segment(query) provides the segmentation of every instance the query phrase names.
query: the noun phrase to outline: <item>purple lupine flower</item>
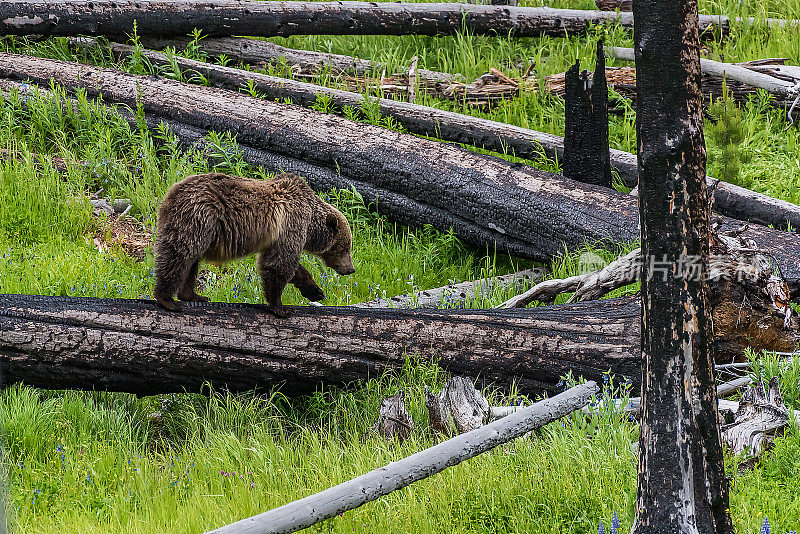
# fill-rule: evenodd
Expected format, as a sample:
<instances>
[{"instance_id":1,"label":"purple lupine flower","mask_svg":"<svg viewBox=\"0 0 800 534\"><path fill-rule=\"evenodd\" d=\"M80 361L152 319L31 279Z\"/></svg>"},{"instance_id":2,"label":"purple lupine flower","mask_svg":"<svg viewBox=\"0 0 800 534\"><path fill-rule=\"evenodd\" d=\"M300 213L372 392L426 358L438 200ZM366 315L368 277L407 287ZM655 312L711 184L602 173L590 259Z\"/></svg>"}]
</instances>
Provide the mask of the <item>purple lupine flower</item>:
<instances>
[{"instance_id":1,"label":"purple lupine flower","mask_svg":"<svg viewBox=\"0 0 800 534\"><path fill-rule=\"evenodd\" d=\"M605 534L605 530L602 521L599 523L598 530L598 534Z\"/></svg>"},{"instance_id":2,"label":"purple lupine flower","mask_svg":"<svg viewBox=\"0 0 800 534\"><path fill-rule=\"evenodd\" d=\"M620 523L617 515L615 511L612 513L611 534L617 534L617 532L620 526Z\"/></svg>"},{"instance_id":3,"label":"purple lupine flower","mask_svg":"<svg viewBox=\"0 0 800 534\"><path fill-rule=\"evenodd\" d=\"M761 534L770 534L770 528L768 520L769 519L765 517L760 533Z\"/></svg>"}]
</instances>

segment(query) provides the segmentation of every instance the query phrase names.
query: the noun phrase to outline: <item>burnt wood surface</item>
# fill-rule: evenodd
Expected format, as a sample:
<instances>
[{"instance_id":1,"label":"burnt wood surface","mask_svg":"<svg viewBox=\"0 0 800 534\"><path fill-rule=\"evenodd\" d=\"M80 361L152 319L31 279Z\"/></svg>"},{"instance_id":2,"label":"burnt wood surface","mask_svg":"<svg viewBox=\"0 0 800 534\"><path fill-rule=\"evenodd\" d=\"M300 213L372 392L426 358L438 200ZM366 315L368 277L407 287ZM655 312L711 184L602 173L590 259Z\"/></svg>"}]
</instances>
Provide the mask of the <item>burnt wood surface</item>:
<instances>
[{"instance_id":1,"label":"burnt wood surface","mask_svg":"<svg viewBox=\"0 0 800 534\"><path fill-rule=\"evenodd\" d=\"M610 368L617 375L635 378L640 374L639 337L639 302L635 299L604 300L583 304L516 310L390 310L347 307L292 307L293 316L279 320L260 305L189 303L182 314L163 311L154 301L17 295L0 295L0 360L6 385L19 381L42 388L124 391L143 395L183 391L200 391L207 379L216 387L235 391L280 386L285 394L309 393L322 384L343 385L401 369L408 356L435 361L454 375L469 376L505 387L515 381L522 392L556 391L559 379L569 371L597 380Z\"/></svg>"},{"instance_id":2,"label":"burnt wood surface","mask_svg":"<svg viewBox=\"0 0 800 534\"><path fill-rule=\"evenodd\" d=\"M712 313L708 280L711 228L705 169L706 156L703 132L700 50L697 22L698 0L632 0L636 20L634 36L636 50L637 106L636 120L639 166L639 207L642 231L642 272L641 277L643 381L636 508L631 534L732 533L732 529L715 388ZM686 270L688 262L700 267L693 275Z\"/></svg>"},{"instance_id":3,"label":"burnt wood surface","mask_svg":"<svg viewBox=\"0 0 800 534\"><path fill-rule=\"evenodd\" d=\"M516 126L425 106L388 99L378 99L382 115L394 117L408 132L454 142L463 143L500 152L507 151L519 157L537 160L542 152L548 157L564 160L564 138ZM189 78L193 72L200 73L214 86L232 89L246 87L249 79L262 95L271 100L289 98L295 103L309 107L321 93L330 98L336 112L341 113L345 106L360 107L365 100L363 95L308 83L204 63L175 56L170 58L161 53L146 50L141 52L154 66L179 66ZM742 187L709 178L714 188L715 211L736 219L781 229L790 225L794 228L800 228L800 206L761 194ZM627 186L632 187L637 184L638 175L636 155L618 150L610 150L611 163ZM111 43L110 50L118 56L129 56L133 51L133 46ZM85 41L81 46L90 46Z\"/></svg>"},{"instance_id":4,"label":"burnt wood surface","mask_svg":"<svg viewBox=\"0 0 800 534\"><path fill-rule=\"evenodd\" d=\"M595 75L590 78L587 71L580 72L580 59L566 72L565 113L565 127L563 173L565 176L582 182L611 187L612 179L609 146L608 101L608 91L605 74L605 59L602 42L598 41L597 47Z\"/></svg>"},{"instance_id":5,"label":"burnt wood surface","mask_svg":"<svg viewBox=\"0 0 800 534\"><path fill-rule=\"evenodd\" d=\"M366 199L373 191L383 212L405 224L430 224L447 230L454 220L469 233L457 233L467 244L494 247L521 257L546 260L568 248L575 249L587 242L632 242L639 236L636 199L607 188L585 184L519 164L477 154L458 147L320 113L305 108L257 99L235 92L186 84L161 78L134 75L67 62L0 53L0 78L13 78L47 84L51 79L69 89L85 88L90 97L102 95L105 101L135 106L140 101L146 113L204 130L231 131L242 145L310 165L309 169L328 169L328 176L337 179L330 187L366 184ZM800 289L800 264L796 261L800 245L797 235L752 224L742 235L754 239L761 249L772 251L791 290ZM721 231L738 228L742 222L725 218ZM381 192L388 192L394 203L381 203Z\"/></svg>"},{"instance_id":6,"label":"burnt wood surface","mask_svg":"<svg viewBox=\"0 0 800 534\"><path fill-rule=\"evenodd\" d=\"M619 22L630 29L633 23L632 14L601 11L447 3L301 2L225 0L209 1L165 0L66 0L45 2L20 0L7 0L0 3L0 35L132 35L135 20L138 35L187 36L196 28L211 36L259 36L264 37L302 35L447 35L466 31L473 34L523 37L576 35L586 33L595 24ZM721 28L724 33L730 29L727 17L706 16L700 21L707 28Z\"/></svg>"}]
</instances>

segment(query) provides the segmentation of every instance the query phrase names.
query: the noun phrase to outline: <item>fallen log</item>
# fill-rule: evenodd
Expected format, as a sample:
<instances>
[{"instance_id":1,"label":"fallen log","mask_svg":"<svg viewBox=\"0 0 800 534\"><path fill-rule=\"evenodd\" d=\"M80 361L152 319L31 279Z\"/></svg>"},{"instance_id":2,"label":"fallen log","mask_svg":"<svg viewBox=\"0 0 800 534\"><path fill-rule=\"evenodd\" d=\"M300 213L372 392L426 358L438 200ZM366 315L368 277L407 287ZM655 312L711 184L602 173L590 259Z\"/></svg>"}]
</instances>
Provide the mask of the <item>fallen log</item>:
<instances>
[{"instance_id":1,"label":"fallen log","mask_svg":"<svg viewBox=\"0 0 800 534\"><path fill-rule=\"evenodd\" d=\"M485 119L389 99L378 99L382 115L395 118L399 124L412 133L470 145L533 160L544 156L564 161L564 138L557 136ZM358 108L366 102L364 95L291 80L230 68L144 50L142 54L153 64L159 66L177 66L186 71L199 73L214 86L232 89L240 89L247 86L249 80L264 97L273 100L290 98L294 103L309 106L317 101L318 95L323 95L336 105L339 113L347 106ZM755 192L748 189L709 178L708 182L714 192L714 209L720 213L743 221L784 229L790 225L794 228L800 228L800 206ZM633 187L637 182L637 160L634 154L612 149L610 155L612 165L619 173L626 185ZM121 57L133 54L134 47L113 43L110 50ZM90 46L84 40L80 46Z\"/></svg>"},{"instance_id":2,"label":"fallen log","mask_svg":"<svg viewBox=\"0 0 800 534\"><path fill-rule=\"evenodd\" d=\"M719 81L724 80L728 83L732 82L755 88L764 89L775 97L774 105L790 110L792 105L800 96L800 68L793 69L785 67L781 70L779 65L768 68L761 62L754 62L754 64L732 64L701 58L701 71L704 76L704 81L709 78ZM609 56L629 61L634 61L634 52L632 48L609 47ZM796 107L797 115L800 116L800 107Z\"/></svg>"},{"instance_id":3,"label":"fallen log","mask_svg":"<svg viewBox=\"0 0 800 534\"><path fill-rule=\"evenodd\" d=\"M277 65L284 63L293 68L293 73L314 74L327 70L335 74L347 74L358 77L377 76L388 68L384 63L349 56L309 50L287 48L268 41L236 37L207 37L196 41L187 37L164 38L160 36L140 36L139 41L142 46L156 51L171 48L180 54L190 44L203 53L213 58L224 56L229 59L256 66ZM416 73L420 80L432 82L451 82L457 79L456 75L424 69L417 69ZM74 38L69 41L80 47L91 46L94 40L86 38ZM119 43L110 43L110 49L114 52L127 50L124 48L117 49Z\"/></svg>"},{"instance_id":4,"label":"fallen log","mask_svg":"<svg viewBox=\"0 0 800 534\"><path fill-rule=\"evenodd\" d=\"M189 304L183 313L163 312L154 301L14 295L0 295L0 359L6 384L21 382L40 388L121 391L144 395L186 391L201 391L205 382L234 391L279 387L287 395L313 392L320 384L345 385L390 371L400 371L409 356L435 362L454 375L475 377L502 387L516 383L519 391L529 394L556 391L559 380L570 371L575 375L598 380L606 370L638 382L640 374L639 331L639 304L633 299L607 300L567 306L518 310L390 310L347 307L293 307L294 316L278 320L259 305L229 304Z\"/></svg>"},{"instance_id":5,"label":"fallen log","mask_svg":"<svg viewBox=\"0 0 800 534\"><path fill-rule=\"evenodd\" d=\"M785 28L789 26L795 26L800 25L800 20L790 20L774 18L750 17L734 17L732 20L738 23L745 23L753 25L757 25L764 24L771 27ZM632 0L595 0L595 3L600 11L613 11L618 10L624 12L628 12L632 11Z\"/></svg>"},{"instance_id":6,"label":"fallen log","mask_svg":"<svg viewBox=\"0 0 800 534\"><path fill-rule=\"evenodd\" d=\"M52 157L46 157L33 153L28 153L38 167L48 163L58 172L65 175L68 171L68 167L67 164L63 158L58 156ZM5 149L0 149L0 160L5 161L16 161L24 158L23 154Z\"/></svg>"},{"instance_id":7,"label":"fallen log","mask_svg":"<svg viewBox=\"0 0 800 534\"><path fill-rule=\"evenodd\" d=\"M500 419L400 460L318 493L252 517L210 531L205 534L274 534L294 532L362 505L480 454L567 415L587 404L592 396L600 390L596 382L587 382L551 398L543 400Z\"/></svg>"},{"instance_id":8,"label":"fallen log","mask_svg":"<svg viewBox=\"0 0 800 534\"><path fill-rule=\"evenodd\" d=\"M132 33L135 23L138 35L185 36L197 29L210 36L257 36L264 37L304 35L449 35L465 32L472 34L523 37L553 36L560 37L587 33L593 25L618 23L629 29L633 27L633 14L584 10L438 3L298 2L267 2L228 0L205 1L201 3L188 0L143 0L135 1L79 0L40 2L24 0L10 0L0 3L0 35L126 35ZM729 30L728 17L701 15L699 22L700 31L710 35L716 30L726 34Z\"/></svg>"},{"instance_id":9,"label":"fallen log","mask_svg":"<svg viewBox=\"0 0 800 534\"><path fill-rule=\"evenodd\" d=\"M500 289L506 291L523 288L523 291L543 278L545 270L540 268L535 268L520 272L467 282L458 283L398 296L355 304L352 306L367 308L453 308L462 307L469 301L490 297L495 290Z\"/></svg>"},{"instance_id":10,"label":"fallen log","mask_svg":"<svg viewBox=\"0 0 800 534\"><path fill-rule=\"evenodd\" d=\"M610 189L593 186L440 143L291 106L218 89L187 85L176 81L131 75L109 69L17 55L0 54L0 76L49 84L50 78L70 89L84 88L90 96L103 96L104 100L134 106L140 102L145 112L207 130L229 131L236 134L239 143L332 170L349 179L412 201L412 206L423 206L423 214L397 205L383 212L405 223L428 224L447 229L451 220L458 220L461 227L477 229L495 239L476 241L477 232L461 236L466 243L479 246L495 245L513 255L546 260L568 248L577 248L588 242L629 242L635 240L638 232L636 200ZM796 235L753 225L742 234L774 254L783 276L793 291L800 287L800 266L796 261L799 244ZM722 231L738 228L741 222L724 218ZM448 216L447 227L436 215Z\"/></svg>"},{"instance_id":11,"label":"fallen log","mask_svg":"<svg viewBox=\"0 0 800 534\"><path fill-rule=\"evenodd\" d=\"M466 83L449 74L414 68L413 72L409 69L387 76L385 70L352 76L348 70L332 70L338 85L360 95L354 100L363 100L362 94L377 94L388 97L400 97L412 103L416 91L443 99L453 100L471 106L486 109L503 101L518 97L522 88L535 89L535 79L530 77L524 81L514 80L494 69L489 71L470 83ZM372 64L368 61L346 56L287 49L265 41L229 38L228 41L243 41L271 45L290 52L290 57L317 54L315 61L290 64L291 78L314 81L327 73L326 68L337 69L352 65L356 66L355 71L359 71ZM145 50L136 51L133 46L116 43L104 44L100 47L119 57L129 57L134 53L142 53L153 66L172 70L176 68L196 70L169 52L161 53ZM92 38L69 38L69 42L77 48L89 50L97 47L97 43ZM319 92L309 94L305 92L301 104L306 105L314 100ZM276 91L281 92L283 84L279 82L277 88L270 83L265 94ZM205 65L213 69L212 65L194 61L193 66L201 68ZM164 44L164 40L155 38L155 45ZM279 64L283 57L279 56L271 62ZM224 87L228 86L224 81L213 85ZM268 76L267 79L280 80L286 79ZM335 62L331 64L325 62L328 58ZM269 46L267 52L275 53ZM377 62L376 67L385 67Z\"/></svg>"}]
</instances>

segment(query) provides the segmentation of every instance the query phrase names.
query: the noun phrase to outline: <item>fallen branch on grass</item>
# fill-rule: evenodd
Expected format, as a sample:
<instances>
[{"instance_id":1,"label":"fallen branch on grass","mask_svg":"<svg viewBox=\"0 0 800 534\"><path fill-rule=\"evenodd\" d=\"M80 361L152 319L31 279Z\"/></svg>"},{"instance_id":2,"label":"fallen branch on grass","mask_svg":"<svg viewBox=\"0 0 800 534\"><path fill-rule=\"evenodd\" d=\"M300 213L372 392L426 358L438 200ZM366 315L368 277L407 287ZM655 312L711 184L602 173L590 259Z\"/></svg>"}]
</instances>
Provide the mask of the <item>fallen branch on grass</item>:
<instances>
[{"instance_id":1,"label":"fallen branch on grass","mask_svg":"<svg viewBox=\"0 0 800 534\"><path fill-rule=\"evenodd\" d=\"M266 534L273 534L294 532L372 501L417 481L421 480L523 435L550 422L554 421L584 406L599 389L595 382L587 382L555 396L522 409L505 417L378 469L318 493L261 514L212 530L207 534L229 534L247 532Z\"/></svg>"},{"instance_id":2,"label":"fallen branch on grass","mask_svg":"<svg viewBox=\"0 0 800 534\"><path fill-rule=\"evenodd\" d=\"M633 14L563 9L439 3L304 2L267 3L254 1L214 0L200 3L187 0L146 0L134 1L80 0L40 2L17 0L0 3L0 35L97 35L118 36L132 34L135 24L138 35L187 36L197 29L210 36L256 36L265 37L303 35L450 35L465 32L476 35L494 35L518 37L536 37L544 35L561 37L587 33L594 25L618 23L631 30L633 26ZM698 22L701 33L713 36L715 29L727 34L729 30L728 17L701 15Z\"/></svg>"},{"instance_id":3,"label":"fallen branch on grass","mask_svg":"<svg viewBox=\"0 0 800 534\"><path fill-rule=\"evenodd\" d=\"M496 291L511 291L522 287L526 288L542 279L545 269L535 268L515 273L467 282L458 283L389 298L370 301L352 305L356 307L371 308L454 308L463 307L467 302L488 298Z\"/></svg>"}]
</instances>

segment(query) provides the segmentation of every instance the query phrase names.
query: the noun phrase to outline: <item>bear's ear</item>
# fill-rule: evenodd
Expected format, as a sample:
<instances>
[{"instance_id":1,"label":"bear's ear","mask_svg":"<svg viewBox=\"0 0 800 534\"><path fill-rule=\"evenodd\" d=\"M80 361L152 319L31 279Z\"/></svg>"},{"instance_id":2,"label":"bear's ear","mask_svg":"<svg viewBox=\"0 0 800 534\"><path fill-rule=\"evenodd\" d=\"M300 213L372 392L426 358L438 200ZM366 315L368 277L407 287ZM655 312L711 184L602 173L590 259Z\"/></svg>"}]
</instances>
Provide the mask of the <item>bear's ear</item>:
<instances>
[{"instance_id":1,"label":"bear's ear","mask_svg":"<svg viewBox=\"0 0 800 534\"><path fill-rule=\"evenodd\" d=\"M338 216L334 213L327 213L325 223L328 229L334 237L338 234Z\"/></svg>"}]
</instances>

